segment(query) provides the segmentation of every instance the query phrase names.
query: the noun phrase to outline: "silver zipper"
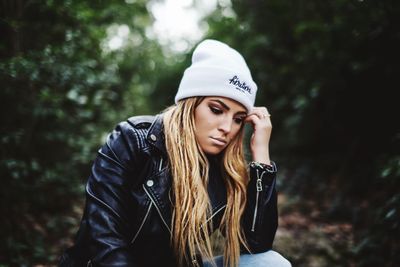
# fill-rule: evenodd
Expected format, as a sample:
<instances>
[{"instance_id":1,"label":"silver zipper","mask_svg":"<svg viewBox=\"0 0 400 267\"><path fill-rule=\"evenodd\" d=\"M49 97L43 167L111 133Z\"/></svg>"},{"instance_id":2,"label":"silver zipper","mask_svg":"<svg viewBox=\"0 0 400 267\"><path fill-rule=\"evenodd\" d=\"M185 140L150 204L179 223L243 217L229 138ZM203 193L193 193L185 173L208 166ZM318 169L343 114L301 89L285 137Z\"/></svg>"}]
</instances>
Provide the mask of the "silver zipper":
<instances>
[{"instance_id":1,"label":"silver zipper","mask_svg":"<svg viewBox=\"0 0 400 267\"><path fill-rule=\"evenodd\" d=\"M144 184L142 186L145 192L148 196L154 205L156 209L159 214L160 217L164 224L167 228L171 235L171 233L172 233L170 228L164 219L159 208L156 204L156 203L152 197L151 195L146 188Z\"/></svg>"},{"instance_id":2,"label":"silver zipper","mask_svg":"<svg viewBox=\"0 0 400 267\"><path fill-rule=\"evenodd\" d=\"M211 215L206 221L206 222L201 225L201 228L205 226L203 225L205 225L215 216L222 210L226 207L226 204L224 205Z\"/></svg>"},{"instance_id":3,"label":"silver zipper","mask_svg":"<svg viewBox=\"0 0 400 267\"><path fill-rule=\"evenodd\" d=\"M256 187L257 192L256 195L256 200L254 212L252 226L251 231L254 232L255 230L255 226L257 214L258 207L259 197L260 192L263 190L262 185L262 178L265 172L262 172L261 177L259 175L259 171L260 170L256 169L257 174Z\"/></svg>"},{"instance_id":4,"label":"silver zipper","mask_svg":"<svg viewBox=\"0 0 400 267\"><path fill-rule=\"evenodd\" d=\"M138 236L142 228L143 227L146 220L150 212L151 208L153 204L151 201L150 204L143 220L141 223L141 224L137 232L133 238L131 242L132 245Z\"/></svg>"},{"instance_id":5,"label":"silver zipper","mask_svg":"<svg viewBox=\"0 0 400 267\"><path fill-rule=\"evenodd\" d=\"M163 158L161 158L159 167L159 171L163 170L162 169Z\"/></svg>"}]
</instances>

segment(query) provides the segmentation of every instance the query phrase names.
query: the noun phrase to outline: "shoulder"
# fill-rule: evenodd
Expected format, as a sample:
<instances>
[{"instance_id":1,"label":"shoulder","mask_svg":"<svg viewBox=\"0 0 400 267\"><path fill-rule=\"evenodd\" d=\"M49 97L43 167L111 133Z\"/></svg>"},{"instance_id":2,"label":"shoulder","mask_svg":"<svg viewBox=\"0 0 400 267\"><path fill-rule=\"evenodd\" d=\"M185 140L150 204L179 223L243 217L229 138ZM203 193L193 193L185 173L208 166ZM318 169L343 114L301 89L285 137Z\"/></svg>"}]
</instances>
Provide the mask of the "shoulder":
<instances>
[{"instance_id":1,"label":"shoulder","mask_svg":"<svg viewBox=\"0 0 400 267\"><path fill-rule=\"evenodd\" d=\"M147 140L151 127L155 122L157 116L147 115L142 115L140 116L135 116L131 117L124 121L118 124L115 130L120 131L126 141L130 149L137 152L141 151L142 152L149 150L149 144Z\"/></svg>"},{"instance_id":2,"label":"shoulder","mask_svg":"<svg viewBox=\"0 0 400 267\"><path fill-rule=\"evenodd\" d=\"M148 115L142 115L140 116L134 116L129 118L124 121L119 122L115 128L115 130L126 131L148 130L153 122L155 121L156 116Z\"/></svg>"},{"instance_id":3,"label":"shoulder","mask_svg":"<svg viewBox=\"0 0 400 267\"><path fill-rule=\"evenodd\" d=\"M126 120L119 123L118 123L113 132L115 135L115 133L120 134L125 136L125 138L131 139L133 138L132 142L133 141L137 141L144 140L146 137L149 129L152 124L155 120L156 116L147 115L144 115L140 116L135 116L131 117Z\"/></svg>"},{"instance_id":4,"label":"shoulder","mask_svg":"<svg viewBox=\"0 0 400 267\"><path fill-rule=\"evenodd\" d=\"M149 148L149 143L146 141L149 129L155 120L156 116L136 116L128 118L128 119L117 124L111 133L107 136L106 143L101 150L104 153L113 155L116 160L123 165L128 165L132 166L132 160L136 158L142 154L147 152Z\"/></svg>"},{"instance_id":5,"label":"shoulder","mask_svg":"<svg viewBox=\"0 0 400 267\"><path fill-rule=\"evenodd\" d=\"M143 115L139 116L134 116L127 119L126 122L132 127L138 129L148 129L155 120L156 116L148 115Z\"/></svg>"}]
</instances>

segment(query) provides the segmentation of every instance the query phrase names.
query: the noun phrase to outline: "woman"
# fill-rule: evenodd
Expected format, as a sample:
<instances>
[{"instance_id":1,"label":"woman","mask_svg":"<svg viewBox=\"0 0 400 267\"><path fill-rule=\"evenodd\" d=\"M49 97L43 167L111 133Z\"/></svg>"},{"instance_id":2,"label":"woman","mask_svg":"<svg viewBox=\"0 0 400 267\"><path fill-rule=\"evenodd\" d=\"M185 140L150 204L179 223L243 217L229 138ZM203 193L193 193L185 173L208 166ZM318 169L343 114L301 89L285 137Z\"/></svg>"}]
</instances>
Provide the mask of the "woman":
<instances>
[{"instance_id":1,"label":"woman","mask_svg":"<svg viewBox=\"0 0 400 267\"><path fill-rule=\"evenodd\" d=\"M133 117L119 124L108 137L106 143L99 151L86 187L86 205L75 245L64 253L60 265L65 266L273 266L290 266L289 262L271 249L277 226L277 199L275 187L276 166L269 158L269 141L272 127L269 113L265 107L253 107L257 88L245 61L239 53L225 44L214 40L205 40L198 45L193 54L191 66L186 69L175 97L176 104L157 116L145 116ZM250 146L253 161L249 165L245 164L243 149L243 125L250 122L254 130ZM213 259L210 236L218 228L225 237L224 255Z\"/></svg>"}]
</instances>

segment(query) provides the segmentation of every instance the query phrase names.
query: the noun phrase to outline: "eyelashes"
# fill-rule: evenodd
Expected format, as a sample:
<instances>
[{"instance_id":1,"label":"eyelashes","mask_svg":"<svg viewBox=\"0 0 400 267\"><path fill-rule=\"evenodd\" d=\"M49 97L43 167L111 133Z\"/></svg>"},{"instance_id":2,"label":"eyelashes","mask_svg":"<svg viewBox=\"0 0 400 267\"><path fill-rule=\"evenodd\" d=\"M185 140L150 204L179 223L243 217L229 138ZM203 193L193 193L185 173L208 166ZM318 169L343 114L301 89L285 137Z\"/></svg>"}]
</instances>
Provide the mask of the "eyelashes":
<instances>
[{"instance_id":1,"label":"eyelashes","mask_svg":"<svg viewBox=\"0 0 400 267\"><path fill-rule=\"evenodd\" d=\"M217 108L213 107L210 106L210 110L215 114L221 114L224 112L222 110Z\"/></svg>"},{"instance_id":2,"label":"eyelashes","mask_svg":"<svg viewBox=\"0 0 400 267\"><path fill-rule=\"evenodd\" d=\"M209 106L210 109L212 113L217 114L215 115L219 115L223 113L223 110L220 109L215 107ZM244 119L244 117L236 117L232 119L234 120L234 122L239 125L243 123Z\"/></svg>"},{"instance_id":3,"label":"eyelashes","mask_svg":"<svg viewBox=\"0 0 400 267\"><path fill-rule=\"evenodd\" d=\"M234 121L238 124L242 124L244 119L242 118L234 118Z\"/></svg>"}]
</instances>

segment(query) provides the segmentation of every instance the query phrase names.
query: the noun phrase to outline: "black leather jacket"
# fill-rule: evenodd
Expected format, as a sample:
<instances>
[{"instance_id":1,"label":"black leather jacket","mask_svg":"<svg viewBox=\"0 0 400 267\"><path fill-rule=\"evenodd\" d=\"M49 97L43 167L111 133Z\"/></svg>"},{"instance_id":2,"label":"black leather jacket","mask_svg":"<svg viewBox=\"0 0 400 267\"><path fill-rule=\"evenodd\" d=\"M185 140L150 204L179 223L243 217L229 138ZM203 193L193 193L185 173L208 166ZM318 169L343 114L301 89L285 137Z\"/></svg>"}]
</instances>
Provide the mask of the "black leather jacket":
<instances>
[{"instance_id":1,"label":"black leather jacket","mask_svg":"<svg viewBox=\"0 0 400 267\"><path fill-rule=\"evenodd\" d=\"M60 261L60 266L161 266L177 266L170 243L172 209L171 188L171 177L167 165L167 154L164 141L162 115L133 117L119 124L108 137L106 143L100 149L92 167L92 171L86 186L86 205L74 246L66 250ZM262 252L271 249L277 226L277 199L275 185L276 167L270 168L249 164L251 182L248 186L248 200L242 223L246 238L252 253ZM226 189L218 171L217 163L210 159L210 182L208 190L213 210L211 218L216 229L221 220L226 204ZM186 265L202 266L201 258Z\"/></svg>"}]
</instances>

